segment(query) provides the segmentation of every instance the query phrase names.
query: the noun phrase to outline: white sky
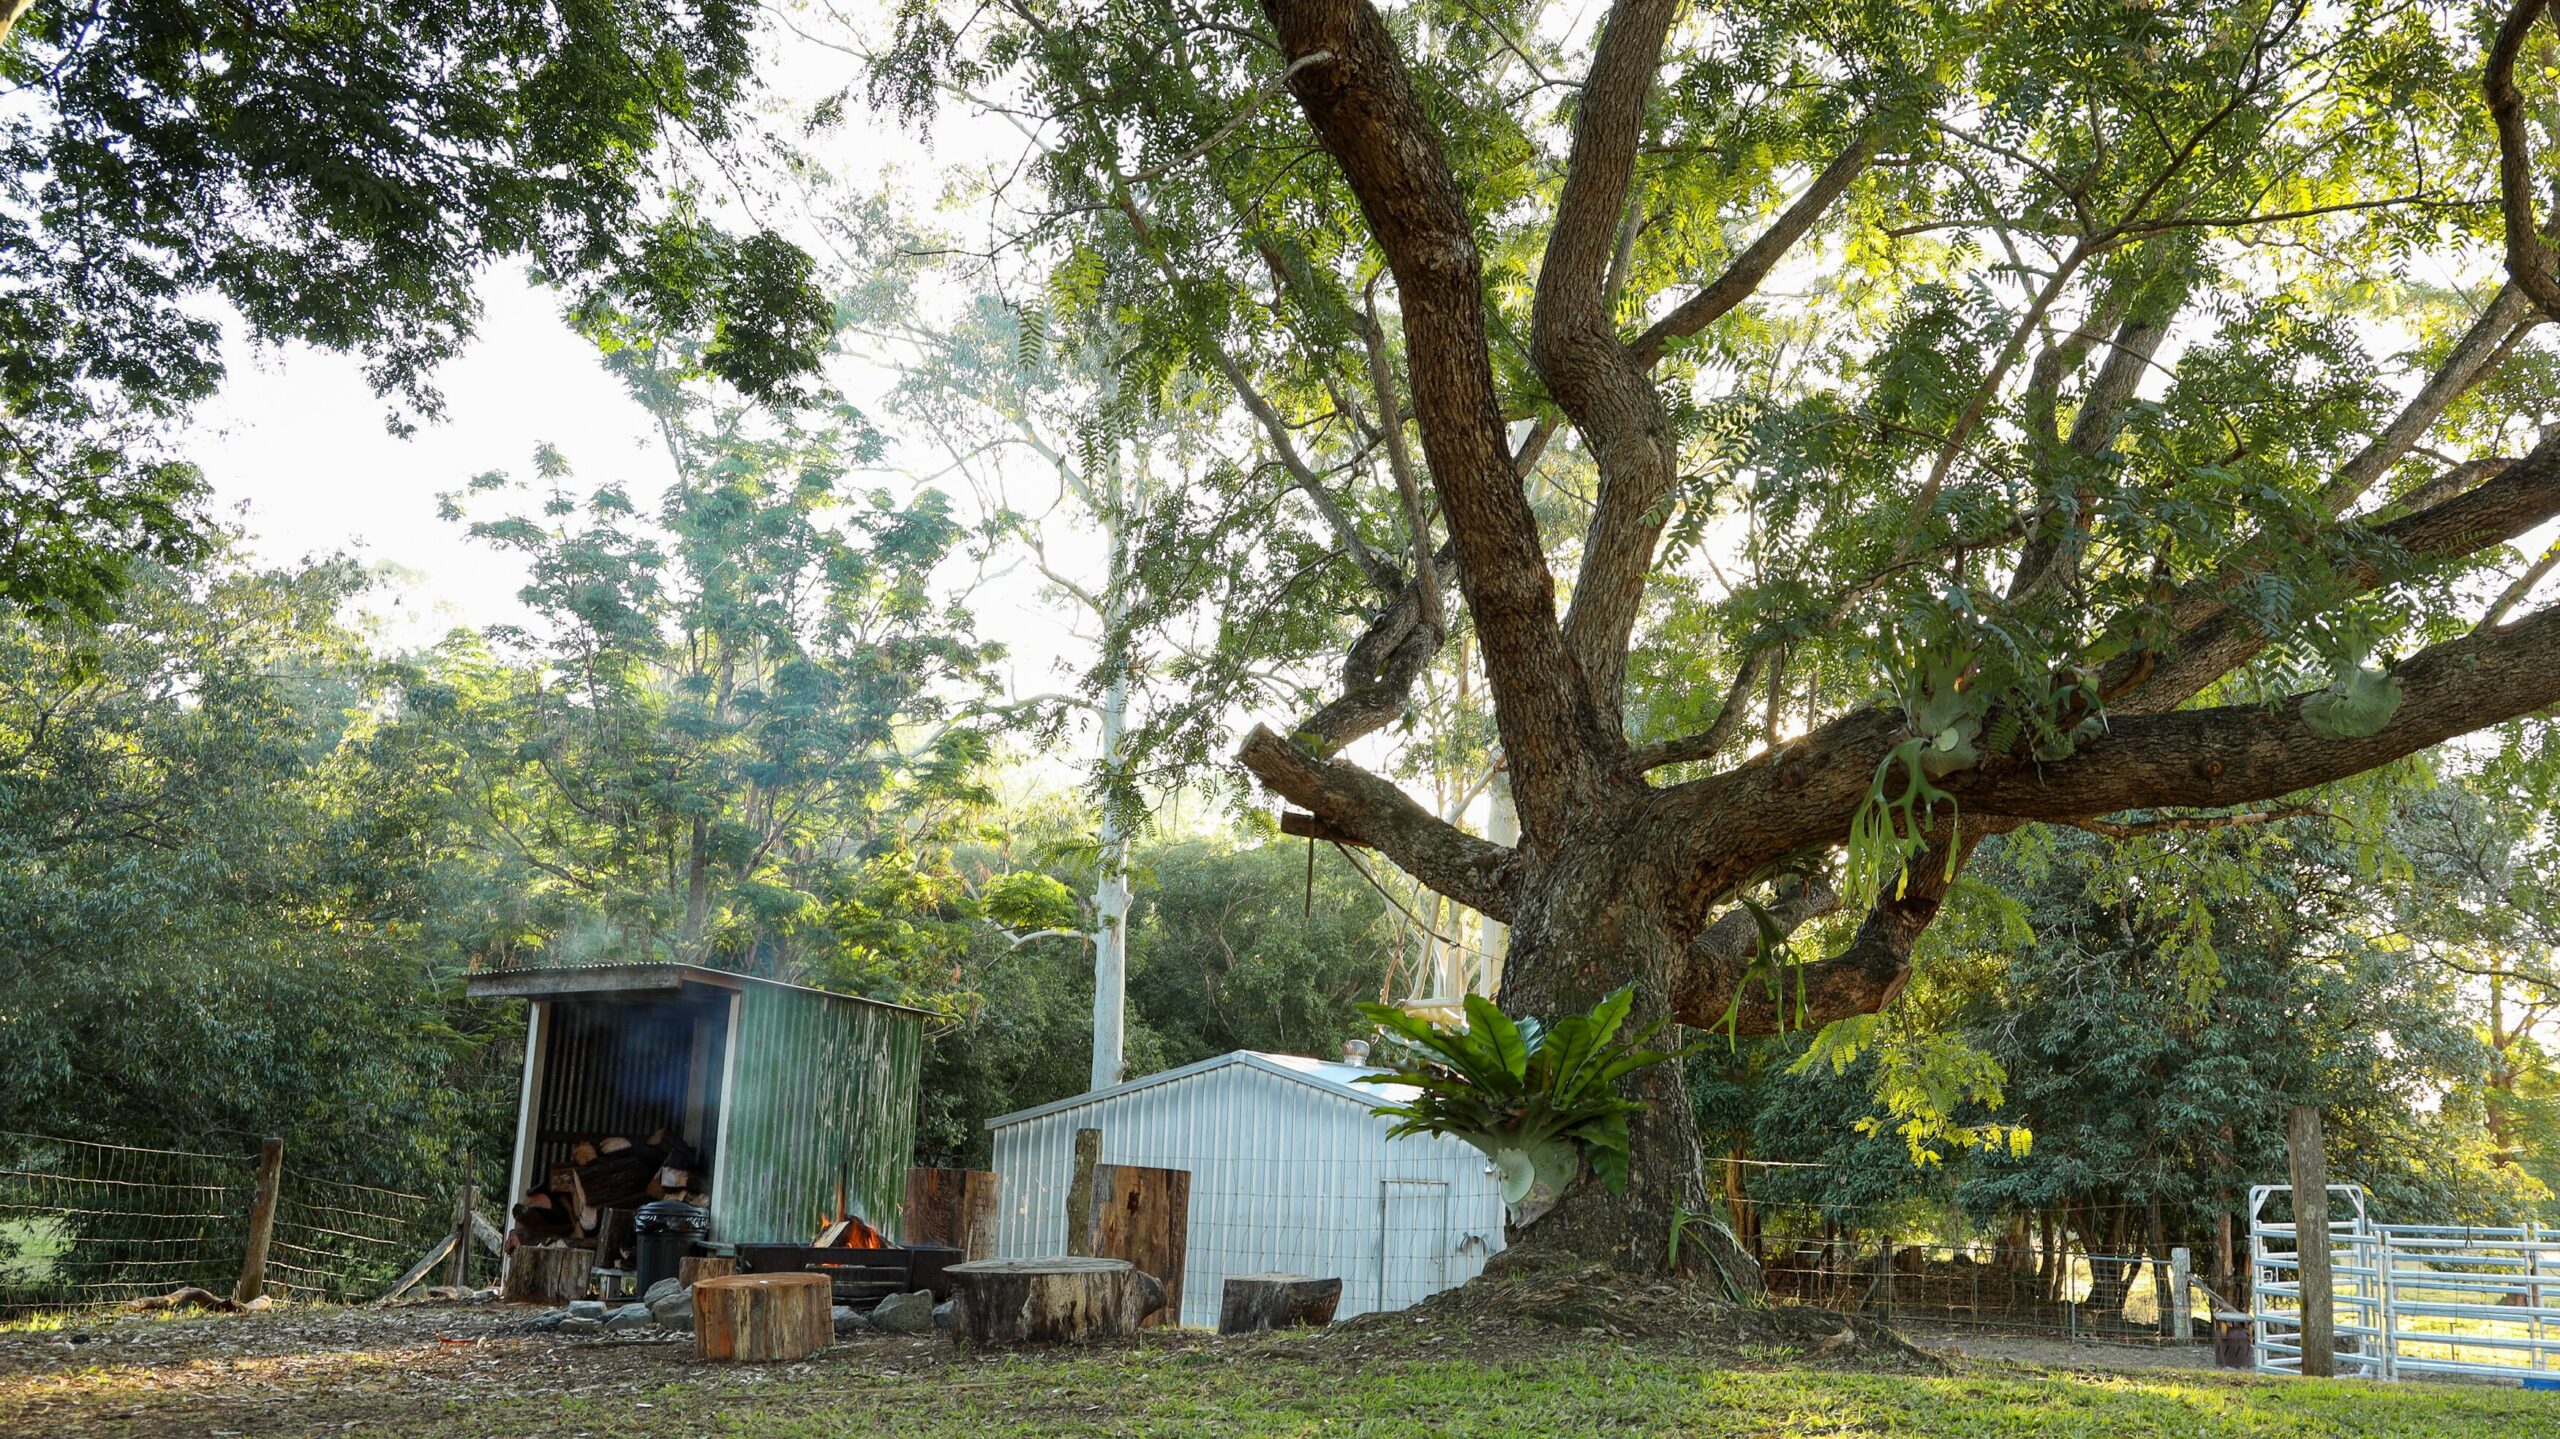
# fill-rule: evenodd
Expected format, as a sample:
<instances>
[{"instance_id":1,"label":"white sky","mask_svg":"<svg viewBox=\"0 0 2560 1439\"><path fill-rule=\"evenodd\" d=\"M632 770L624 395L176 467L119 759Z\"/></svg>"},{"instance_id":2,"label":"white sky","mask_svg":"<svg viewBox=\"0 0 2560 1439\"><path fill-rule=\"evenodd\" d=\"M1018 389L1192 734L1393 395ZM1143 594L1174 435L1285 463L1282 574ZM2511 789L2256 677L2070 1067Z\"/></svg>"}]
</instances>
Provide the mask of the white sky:
<instances>
[{"instance_id":1,"label":"white sky","mask_svg":"<svg viewBox=\"0 0 2560 1439\"><path fill-rule=\"evenodd\" d=\"M225 390L201 413L187 446L210 480L219 512L246 527L254 554L277 564L342 550L412 573L394 576L375 602L393 644L429 641L456 625L478 626L522 616L515 595L527 578L522 561L468 540L461 525L438 518L437 496L492 468L528 476L537 443L558 445L587 483L624 480L645 507L664 482L668 463L645 415L559 317L559 301L511 271L485 275L481 289L488 309L477 341L437 375L450 407L445 420L423 424L406 440L387 432L386 405L369 390L356 359L299 346L261 351L235 344Z\"/></svg>"}]
</instances>

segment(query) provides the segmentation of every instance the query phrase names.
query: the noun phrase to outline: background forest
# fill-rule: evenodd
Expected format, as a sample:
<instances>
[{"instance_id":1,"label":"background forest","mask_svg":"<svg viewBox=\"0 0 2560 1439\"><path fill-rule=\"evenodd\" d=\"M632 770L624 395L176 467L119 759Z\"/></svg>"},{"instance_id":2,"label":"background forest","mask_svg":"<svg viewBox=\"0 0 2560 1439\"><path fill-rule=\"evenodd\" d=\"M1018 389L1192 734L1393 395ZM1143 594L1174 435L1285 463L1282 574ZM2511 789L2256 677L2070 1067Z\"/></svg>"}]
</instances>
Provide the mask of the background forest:
<instances>
[{"instance_id":1,"label":"background forest","mask_svg":"<svg viewBox=\"0 0 2560 1439\"><path fill-rule=\"evenodd\" d=\"M0 631L0 1038L18 1061L0 1127L153 1144L236 1146L272 1131L314 1166L422 1188L446 1183L467 1151L494 1178L522 1057L519 1017L460 994L472 966L648 953L919 1004L939 1013L920 1110L920 1161L984 1162L986 1118L1086 1087L1098 796L1039 755L1073 729L1054 706L1000 699L986 677L997 657L943 577L1005 538L936 490L857 490L851 477L873 436L849 410L822 428L667 406L679 471L654 515L545 451L519 479L482 475L448 498L453 522L526 562L528 623L457 631L424 650L393 650L368 618L382 585L346 559L263 568L228 541L188 568L143 568L103 624L12 615ZM1756 1244L1773 1215L1850 1238L2062 1226L2093 1252L2141 1252L2155 1234L2212 1255L2247 1186L2282 1174L2282 1108L2307 1095L2329 1110L2335 1163L2387 1212L2485 1220L2560 1213L2560 1088L2546 1043L2560 845L2539 814L2530 749L2481 745L2338 789L2263 825L2133 825L2008 837L1964 878L1903 1003L1881 1019L1766 1040L1705 1036L1692 1093L1735 1229ZM1130 853L1128 1072L1139 1075L1240 1047L1325 1054L1364 1030L1355 1002L1433 992L1451 958L1480 966L1501 941L1339 850L1282 838L1229 790L1157 790ZM1480 784L1482 716L1452 692L1417 723L1415 777L1453 793Z\"/></svg>"}]
</instances>

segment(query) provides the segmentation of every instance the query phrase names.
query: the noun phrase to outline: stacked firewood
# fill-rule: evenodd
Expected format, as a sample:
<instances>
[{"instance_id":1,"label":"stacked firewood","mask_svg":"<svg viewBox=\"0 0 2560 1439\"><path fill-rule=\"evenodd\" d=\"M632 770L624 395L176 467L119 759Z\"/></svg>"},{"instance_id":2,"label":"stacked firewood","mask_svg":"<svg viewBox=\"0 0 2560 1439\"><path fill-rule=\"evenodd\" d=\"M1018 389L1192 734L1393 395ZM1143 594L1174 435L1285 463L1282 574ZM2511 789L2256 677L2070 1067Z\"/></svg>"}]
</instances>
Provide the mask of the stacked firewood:
<instances>
[{"instance_id":1,"label":"stacked firewood","mask_svg":"<svg viewBox=\"0 0 2560 1439\"><path fill-rule=\"evenodd\" d=\"M706 1201L708 1175L698 1168L696 1152L679 1136L662 1127L642 1140L616 1136L574 1144L567 1163L551 1165L541 1184L522 1195L513 1208L507 1248L560 1243L597 1249L599 1264L611 1265L631 1244L631 1216L643 1203L675 1197L700 1206Z\"/></svg>"}]
</instances>

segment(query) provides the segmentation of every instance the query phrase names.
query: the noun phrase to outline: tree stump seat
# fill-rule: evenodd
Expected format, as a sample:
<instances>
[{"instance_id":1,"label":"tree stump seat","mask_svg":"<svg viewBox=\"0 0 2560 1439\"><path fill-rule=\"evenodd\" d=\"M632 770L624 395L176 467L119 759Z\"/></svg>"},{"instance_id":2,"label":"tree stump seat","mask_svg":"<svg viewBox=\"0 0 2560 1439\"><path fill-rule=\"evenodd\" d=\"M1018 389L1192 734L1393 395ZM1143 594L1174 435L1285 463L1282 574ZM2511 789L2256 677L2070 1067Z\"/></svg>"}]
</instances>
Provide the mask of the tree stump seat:
<instances>
[{"instance_id":1,"label":"tree stump seat","mask_svg":"<svg viewBox=\"0 0 2560 1439\"><path fill-rule=\"evenodd\" d=\"M1251 1333L1277 1328L1321 1327L1331 1322L1343 1291L1341 1279L1282 1272L1228 1276L1222 1289L1219 1332L1224 1335Z\"/></svg>"},{"instance_id":2,"label":"tree stump seat","mask_svg":"<svg viewBox=\"0 0 2560 1439\"><path fill-rule=\"evenodd\" d=\"M1163 1285L1125 1260L1077 1256L979 1260L952 1266L946 1272L954 1290L953 1332L975 1345L999 1348L1041 1344L1079 1343L1128 1337L1165 1302Z\"/></svg>"},{"instance_id":3,"label":"tree stump seat","mask_svg":"<svg viewBox=\"0 0 2560 1439\"><path fill-rule=\"evenodd\" d=\"M506 1302L558 1306L586 1296L596 1262L593 1248L571 1245L520 1246L507 1255L501 1282L501 1299Z\"/></svg>"},{"instance_id":4,"label":"tree stump seat","mask_svg":"<svg viewBox=\"0 0 2560 1439\"><path fill-rule=\"evenodd\" d=\"M737 1262L734 1257L690 1255L680 1259L677 1278L684 1288L691 1289L702 1280L735 1275Z\"/></svg>"},{"instance_id":5,"label":"tree stump seat","mask_svg":"<svg viewBox=\"0 0 2560 1439\"><path fill-rule=\"evenodd\" d=\"M732 1275L699 1279L692 1289L697 1357L708 1360L767 1362L803 1358L833 1343L832 1286L827 1276L810 1273Z\"/></svg>"}]
</instances>

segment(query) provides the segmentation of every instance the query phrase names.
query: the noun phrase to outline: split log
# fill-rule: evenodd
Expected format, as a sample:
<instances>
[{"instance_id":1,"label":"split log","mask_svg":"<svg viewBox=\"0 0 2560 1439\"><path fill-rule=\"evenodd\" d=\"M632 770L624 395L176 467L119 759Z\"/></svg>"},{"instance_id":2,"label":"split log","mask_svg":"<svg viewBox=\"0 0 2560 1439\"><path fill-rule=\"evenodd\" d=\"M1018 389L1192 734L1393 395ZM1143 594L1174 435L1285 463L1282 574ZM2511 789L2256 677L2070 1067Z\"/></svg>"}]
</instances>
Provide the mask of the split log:
<instances>
[{"instance_id":1,"label":"split log","mask_svg":"<svg viewBox=\"0 0 2560 1439\"><path fill-rule=\"evenodd\" d=\"M1276 1272L1227 1277L1223 1287L1219 1327L1220 1334L1231 1335L1287 1327L1321 1327L1331 1322L1341 1297L1342 1280Z\"/></svg>"},{"instance_id":2,"label":"split log","mask_svg":"<svg viewBox=\"0 0 2560 1439\"><path fill-rule=\"evenodd\" d=\"M1149 1323L1164 1324L1178 1322L1187 1252L1187 1223L1190 1174L1186 1170L1100 1164L1095 1173L1094 1188L1097 1205L1095 1255L1130 1261L1140 1273L1154 1277L1165 1290L1162 1311Z\"/></svg>"},{"instance_id":3,"label":"split log","mask_svg":"<svg viewBox=\"0 0 2560 1439\"><path fill-rule=\"evenodd\" d=\"M757 1362L799 1359L827 1346L833 1338L831 1281L819 1273L733 1275L702 1280L692 1289L697 1355L700 1359Z\"/></svg>"},{"instance_id":4,"label":"split log","mask_svg":"<svg viewBox=\"0 0 2560 1439\"><path fill-rule=\"evenodd\" d=\"M501 1297L505 1302L559 1305L584 1297L591 1283L595 1257L593 1249L578 1246L528 1245L518 1247L508 1255L501 1283Z\"/></svg>"},{"instance_id":5,"label":"split log","mask_svg":"<svg viewBox=\"0 0 2560 1439\"><path fill-rule=\"evenodd\" d=\"M992 1347L1083 1342L1127 1337L1164 1304L1163 1285L1125 1260L1072 1256L985 1260L954 1265L945 1271L955 1293L953 1332L974 1344Z\"/></svg>"},{"instance_id":6,"label":"split log","mask_svg":"<svg viewBox=\"0 0 2560 1439\"><path fill-rule=\"evenodd\" d=\"M703 1280L730 1276L736 1272L736 1259L729 1256L683 1256L679 1262L678 1280L683 1287L690 1289Z\"/></svg>"},{"instance_id":7,"label":"split log","mask_svg":"<svg viewBox=\"0 0 2560 1439\"><path fill-rule=\"evenodd\" d=\"M961 1250L966 1260L992 1259L997 1224L999 1180L995 1172L925 1167L909 1169L906 1192L904 1241L909 1245L941 1245Z\"/></svg>"}]
</instances>

